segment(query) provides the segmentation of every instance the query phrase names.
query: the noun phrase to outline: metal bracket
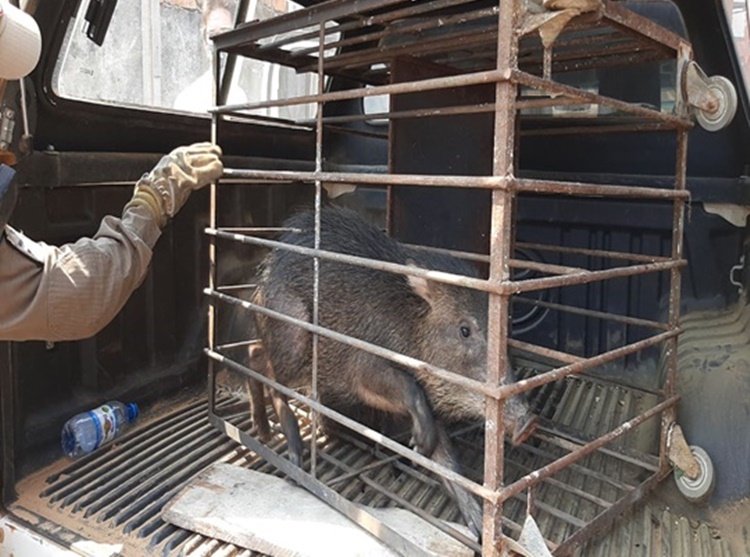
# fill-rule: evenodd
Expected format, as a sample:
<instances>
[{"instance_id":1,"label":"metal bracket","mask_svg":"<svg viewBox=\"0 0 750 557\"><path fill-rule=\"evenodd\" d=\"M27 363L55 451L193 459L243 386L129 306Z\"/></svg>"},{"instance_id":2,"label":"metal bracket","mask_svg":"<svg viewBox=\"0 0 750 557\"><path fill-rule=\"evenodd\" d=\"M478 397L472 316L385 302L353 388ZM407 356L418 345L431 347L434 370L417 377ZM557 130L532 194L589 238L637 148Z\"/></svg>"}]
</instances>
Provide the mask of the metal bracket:
<instances>
[{"instance_id":1,"label":"metal bracket","mask_svg":"<svg viewBox=\"0 0 750 557\"><path fill-rule=\"evenodd\" d=\"M685 438L680 426L672 423L667 436L668 459L672 466L678 469L691 479L697 479L701 472L700 465L694 456Z\"/></svg>"},{"instance_id":2,"label":"metal bracket","mask_svg":"<svg viewBox=\"0 0 750 557\"><path fill-rule=\"evenodd\" d=\"M732 285L737 287L739 292L740 296L742 296L744 289L743 283L740 277L739 281L736 277L736 273L744 271L745 261L745 255L741 255L740 259L738 264L731 267L729 274L729 281Z\"/></svg>"},{"instance_id":3,"label":"metal bracket","mask_svg":"<svg viewBox=\"0 0 750 557\"><path fill-rule=\"evenodd\" d=\"M14 110L6 105L0 106L0 150L6 151L9 150L11 145L16 122Z\"/></svg>"}]
</instances>

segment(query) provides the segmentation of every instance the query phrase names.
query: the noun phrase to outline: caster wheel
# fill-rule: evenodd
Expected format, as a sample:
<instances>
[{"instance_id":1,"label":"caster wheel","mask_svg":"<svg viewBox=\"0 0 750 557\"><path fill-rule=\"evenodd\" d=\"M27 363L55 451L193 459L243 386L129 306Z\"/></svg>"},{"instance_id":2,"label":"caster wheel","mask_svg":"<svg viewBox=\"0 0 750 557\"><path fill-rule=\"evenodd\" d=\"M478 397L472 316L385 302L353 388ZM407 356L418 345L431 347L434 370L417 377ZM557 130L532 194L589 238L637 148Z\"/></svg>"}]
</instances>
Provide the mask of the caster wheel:
<instances>
[{"instance_id":1,"label":"caster wheel","mask_svg":"<svg viewBox=\"0 0 750 557\"><path fill-rule=\"evenodd\" d=\"M733 119L737 110L738 100L736 91L732 83L726 78L722 76L713 76L708 79L708 86L712 93L717 96L719 103L718 109L715 112L711 113L696 109L695 114L696 119L700 126L708 131L717 131L727 126Z\"/></svg>"},{"instance_id":2,"label":"caster wheel","mask_svg":"<svg viewBox=\"0 0 750 557\"><path fill-rule=\"evenodd\" d=\"M700 467L700 472L697 478L691 479L678 469L675 469L674 477L678 489L687 500L693 503L701 503L706 501L710 496L713 491L715 483L715 474L712 462L705 450L700 447L691 445L690 448Z\"/></svg>"}]
</instances>

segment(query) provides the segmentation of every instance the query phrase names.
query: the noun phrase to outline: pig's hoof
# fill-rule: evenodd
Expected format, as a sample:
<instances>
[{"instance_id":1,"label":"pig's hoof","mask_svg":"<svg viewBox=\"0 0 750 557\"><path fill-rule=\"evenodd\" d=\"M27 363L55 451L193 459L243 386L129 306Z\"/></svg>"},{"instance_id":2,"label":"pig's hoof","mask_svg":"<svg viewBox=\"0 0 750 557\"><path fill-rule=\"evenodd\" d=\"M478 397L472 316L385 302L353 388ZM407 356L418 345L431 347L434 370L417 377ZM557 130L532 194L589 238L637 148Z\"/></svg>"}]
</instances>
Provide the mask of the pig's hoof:
<instances>
[{"instance_id":1,"label":"pig's hoof","mask_svg":"<svg viewBox=\"0 0 750 557\"><path fill-rule=\"evenodd\" d=\"M271 433L269 427L263 427L254 425L248 430L248 434L254 437L262 442L266 445L271 439Z\"/></svg>"},{"instance_id":2,"label":"pig's hoof","mask_svg":"<svg viewBox=\"0 0 750 557\"><path fill-rule=\"evenodd\" d=\"M436 448L438 439L436 430L432 427L427 430L421 429L415 429L409 443L414 449L414 450L423 455L428 457L432 455Z\"/></svg>"},{"instance_id":3,"label":"pig's hoof","mask_svg":"<svg viewBox=\"0 0 750 557\"><path fill-rule=\"evenodd\" d=\"M285 476L285 481L290 485L296 487L300 487L300 484L290 476Z\"/></svg>"},{"instance_id":4,"label":"pig's hoof","mask_svg":"<svg viewBox=\"0 0 750 557\"><path fill-rule=\"evenodd\" d=\"M255 431L254 435L261 441L266 444L271 440L271 433L270 429L267 425L263 426L258 426L253 428Z\"/></svg>"},{"instance_id":5,"label":"pig's hoof","mask_svg":"<svg viewBox=\"0 0 750 557\"><path fill-rule=\"evenodd\" d=\"M512 442L513 446L518 446L528 440L535 431L538 424L536 416L532 416L520 427L516 427L513 433Z\"/></svg>"}]
</instances>

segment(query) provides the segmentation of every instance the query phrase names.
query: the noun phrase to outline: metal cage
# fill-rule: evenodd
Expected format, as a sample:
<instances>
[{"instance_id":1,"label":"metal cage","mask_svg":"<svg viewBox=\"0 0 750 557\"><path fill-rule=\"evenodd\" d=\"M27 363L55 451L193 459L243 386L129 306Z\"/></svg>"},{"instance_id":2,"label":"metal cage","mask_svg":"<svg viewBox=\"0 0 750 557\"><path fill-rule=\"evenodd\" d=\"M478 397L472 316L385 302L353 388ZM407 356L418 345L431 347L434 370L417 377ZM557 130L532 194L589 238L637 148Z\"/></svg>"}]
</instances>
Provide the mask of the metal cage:
<instances>
[{"instance_id":1,"label":"metal cage","mask_svg":"<svg viewBox=\"0 0 750 557\"><path fill-rule=\"evenodd\" d=\"M397 188L453 188L489 192L489 252L457 254L487 265L487 278L476 279L446 274L432 279L489 292L488 377L486 384L321 327L314 314L311 324L271 311L235 294L235 289L253 286L217 283L217 241L239 242L268 249L291 249L319 260L337 261L403 274L419 274L414 268L315 249L292 247L268 238L268 230L223 227L218 202L225 182L211 188L211 277L209 288L209 417L213 424L404 555L430 554L359 506L351 492L339 493L342 478L357 477L381 504L406 506L484 555L501 555L506 539L518 535L525 512L532 511L554 555L569 553L639 500L672 470L666 455L667 433L675 418L675 380L684 224L687 136L692 125L677 78L674 85L675 109L669 113L561 83L556 77L570 71L624 66L643 62L672 61L678 77L693 53L687 41L609 0L590 11L546 11L540 5L513 0L497 3L457 0L430 0L416 3L399 0L330 0L271 19L249 23L214 38L216 107L213 112L212 140L221 143L221 123L227 118L306 128L317 138L315 168L310 171L226 168L225 179L275 188L304 183L315 189L315 208L320 212L322 183L367 185L385 189L390 200ZM482 479L456 474L393 440L316 401L315 392L302 394L270 380L233 357L230 348L255 342L251 337L232 345L217 342L217 311L226 306L231 311L257 312L293 323L314 334L345 342L404 366L429 371L486 397L486 423L452 431L463 451L484 459ZM493 122L491 155L481 176L399 172L392 163L387 173L375 173L337 168L324 160L324 139L329 132L362 133L346 124L376 118L392 122L478 113L489 114ZM535 135L645 133L673 133L676 141L674 183L669 187L566 182L519 175L517 162L522 137ZM640 200L668 207L671 240L666 254L615 251L515 241L516 205L531 194L564 200L587 198ZM298 402L301 419L309 419L311 446L309 471L293 466L283 457L283 445L266 446L216 410L216 374L220 366L256 380ZM515 338L508 318L514 301L643 330L638 339L590 354L574 354ZM536 298L523 298L523 294L656 274L669 283L668 312L663 320L597 311ZM220 60L223 55L248 57L318 74L318 94L238 105L220 104ZM479 543L441 521L442 507L422 508L379 480L378 470L396 466L429 484L431 474L439 474L484 499L483 543ZM654 347L661 349L664 373L656 388L643 388L588 374L595 368ZM532 393L531 400L544 420L533 439L517 448L504 446L503 402L514 393ZM338 461L318 435L321 416L342 424L348 430L377 443L367 458L354 465ZM400 109L396 99L427 92L460 90L475 86L491 87L491 101ZM325 104L377 95L391 95L392 109L374 114L324 116ZM313 103L318 108L315 121L280 121L252 113L260 109ZM582 260L599 262L592 268L524 260L516 254L521 249L580 255ZM582 123L530 115L534 110L592 106L599 115ZM629 432L640 427L654 427L655 451L629 445ZM554 412L558 401L578 396L585 406L584 415L568 419ZM439 75L428 77L398 70L405 57L418 65L440 67ZM362 87L326 92L327 76L342 77ZM559 35L547 33L556 21L562 23ZM429 474L403 465L403 456ZM518 271L534 271L533 277L517 278ZM546 362L525 368L524 361Z\"/></svg>"}]
</instances>

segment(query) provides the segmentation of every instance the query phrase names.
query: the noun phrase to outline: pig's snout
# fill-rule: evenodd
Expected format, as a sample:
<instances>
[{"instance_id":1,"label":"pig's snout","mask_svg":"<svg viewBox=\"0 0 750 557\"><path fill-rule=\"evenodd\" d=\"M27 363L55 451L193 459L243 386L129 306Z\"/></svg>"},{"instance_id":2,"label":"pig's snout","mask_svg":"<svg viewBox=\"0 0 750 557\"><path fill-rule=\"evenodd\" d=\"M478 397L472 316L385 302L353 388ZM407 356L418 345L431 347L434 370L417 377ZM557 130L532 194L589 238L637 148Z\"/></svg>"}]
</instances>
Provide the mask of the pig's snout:
<instances>
[{"instance_id":1,"label":"pig's snout","mask_svg":"<svg viewBox=\"0 0 750 557\"><path fill-rule=\"evenodd\" d=\"M538 422L537 417L529 412L526 416L526 420L516 421L511 432L511 441L513 446L518 446L525 442L535 432Z\"/></svg>"},{"instance_id":2,"label":"pig's snout","mask_svg":"<svg viewBox=\"0 0 750 557\"><path fill-rule=\"evenodd\" d=\"M511 440L512 446L517 446L525 442L535 432L537 425L537 416L532 412L524 398L518 395L514 395L506 401L504 419L506 434Z\"/></svg>"}]
</instances>

